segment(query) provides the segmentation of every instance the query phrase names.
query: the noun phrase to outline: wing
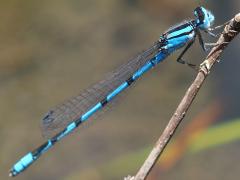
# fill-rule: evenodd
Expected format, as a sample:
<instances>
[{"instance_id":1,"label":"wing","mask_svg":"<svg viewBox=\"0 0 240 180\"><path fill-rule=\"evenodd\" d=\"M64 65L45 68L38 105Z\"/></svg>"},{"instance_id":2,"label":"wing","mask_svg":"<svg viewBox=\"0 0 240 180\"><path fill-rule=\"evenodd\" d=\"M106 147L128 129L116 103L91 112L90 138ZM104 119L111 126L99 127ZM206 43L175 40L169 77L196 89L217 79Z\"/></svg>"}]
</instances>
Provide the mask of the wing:
<instances>
[{"instance_id":1,"label":"wing","mask_svg":"<svg viewBox=\"0 0 240 180\"><path fill-rule=\"evenodd\" d=\"M96 104L102 100L111 92L130 77L140 68L157 52L160 47L160 43L156 42L148 49L144 51L126 63L117 68L116 70L108 74L108 76L103 80L98 82L82 92L82 93L75 97L73 97L61 104L50 110L42 120L42 130L43 136L48 138L53 136L65 128L69 124L74 121L78 120L86 111ZM107 105L108 107L111 103ZM89 118L92 119L93 117Z\"/></svg>"}]
</instances>

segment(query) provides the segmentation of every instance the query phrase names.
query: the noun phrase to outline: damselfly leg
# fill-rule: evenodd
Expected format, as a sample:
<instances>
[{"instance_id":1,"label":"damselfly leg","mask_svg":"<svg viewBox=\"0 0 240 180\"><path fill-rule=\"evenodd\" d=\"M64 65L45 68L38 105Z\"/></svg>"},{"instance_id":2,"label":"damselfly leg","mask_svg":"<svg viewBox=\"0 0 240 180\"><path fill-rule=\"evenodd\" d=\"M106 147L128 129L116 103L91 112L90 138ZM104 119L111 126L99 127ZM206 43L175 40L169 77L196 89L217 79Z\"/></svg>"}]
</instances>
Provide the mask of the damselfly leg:
<instances>
[{"instance_id":1,"label":"damselfly leg","mask_svg":"<svg viewBox=\"0 0 240 180\"><path fill-rule=\"evenodd\" d=\"M185 48L181 53L177 59L177 62L183 64L187 65L195 70L196 70L196 65L188 62L182 59L183 55L188 51L186 50L190 50L189 49L193 44L195 40L195 37L193 40L189 42Z\"/></svg>"}]
</instances>

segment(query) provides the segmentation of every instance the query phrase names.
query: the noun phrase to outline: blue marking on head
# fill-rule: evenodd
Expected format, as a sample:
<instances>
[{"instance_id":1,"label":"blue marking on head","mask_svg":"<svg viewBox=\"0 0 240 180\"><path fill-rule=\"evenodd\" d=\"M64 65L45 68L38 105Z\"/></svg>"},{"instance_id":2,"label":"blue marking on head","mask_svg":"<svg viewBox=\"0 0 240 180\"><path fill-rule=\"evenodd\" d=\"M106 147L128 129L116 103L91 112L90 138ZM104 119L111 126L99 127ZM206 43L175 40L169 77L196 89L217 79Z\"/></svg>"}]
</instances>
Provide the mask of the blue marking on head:
<instances>
[{"instance_id":1,"label":"blue marking on head","mask_svg":"<svg viewBox=\"0 0 240 180\"><path fill-rule=\"evenodd\" d=\"M196 18L196 23L199 28L203 30L205 30L209 28L213 25L215 18L213 14L208 10L203 7L199 6L201 7L197 7L194 11L194 15L195 15L197 19Z\"/></svg>"}]
</instances>

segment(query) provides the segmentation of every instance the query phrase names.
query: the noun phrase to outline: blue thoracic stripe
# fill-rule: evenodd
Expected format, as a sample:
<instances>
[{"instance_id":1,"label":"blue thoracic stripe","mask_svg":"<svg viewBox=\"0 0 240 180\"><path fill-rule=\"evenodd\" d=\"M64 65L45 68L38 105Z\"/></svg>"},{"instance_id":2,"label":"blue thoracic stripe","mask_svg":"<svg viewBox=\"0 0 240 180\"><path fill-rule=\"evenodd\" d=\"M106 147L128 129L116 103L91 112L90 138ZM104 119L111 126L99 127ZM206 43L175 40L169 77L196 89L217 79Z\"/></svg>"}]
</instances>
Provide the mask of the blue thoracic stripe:
<instances>
[{"instance_id":1,"label":"blue thoracic stripe","mask_svg":"<svg viewBox=\"0 0 240 180\"><path fill-rule=\"evenodd\" d=\"M169 38L169 39L177 37L183 35L181 34L189 33L194 29L189 25L184 28L177 31L171 32L173 33L168 34L167 38Z\"/></svg>"},{"instance_id":2,"label":"blue thoracic stripe","mask_svg":"<svg viewBox=\"0 0 240 180\"><path fill-rule=\"evenodd\" d=\"M175 32L185 28L189 26L189 23L182 23L184 24L180 24L179 26L172 28L171 28L165 33L162 35L172 34L170 33Z\"/></svg>"},{"instance_id":3,"label":"blue thoracic stripe","mask_svg":"<svg viewBox=\"0 0 240 180\"><path fill-rule=\"evenodd\" d=\"M127 78L120 73L113 74L114 78L107 80L105 84L99 87L95 92L97 92L95 96L103 93L108 94L103 98L100 96L93 99L94 106L90 105L89 109L83 113L82 112L86 105L85 103L81 103L78 98L74 99L77 103L73 102L79 106L73 110L71 106L67 106L67 111L58 111L61 107L66 108L64 105L59 108L56 114L56 109L51 110L48 114L43 120L47 125L44 127L51 127L47 130L58 130L58 134L51 138L46 142L40 146L35 150L29 153L24 156L16 163L14 165L10 171L10 176L15 176L23 171L28 167L35 161L45 152L49 149L54 146L54 144L70 133L75 129L81 124L102 108L116 96L128 87L146 72L165 59L169 55L178 49L194 41L197 35L201 38L200 34L200 30L208 31L214 20L214 16L209 11L202 7L199 7L194 10L194 14L196 18L189 21L186 21L172 28L160 36L160 40L148 50L144 52L131 61L130 62L130 67L127 65L121 67L119 72L127 72ZM46 126L49 125L54 125L55 120L59 123L66 124L66 121L68 125L61 130L55 129L59 126ZM81 102L89 102L89 97L80 95ZM80 114L78 119L76 121L76 117L72 117L70 111L71 112ZM112 79L122 83L117 87L116 86L115 82L112 82ZM109 88L105 88L104 86L114 87L113 88L112 92L109 93ZM71 117L67 120L63 117ZM99 100L101 98L101 102L94 102ZM187 48L186 49L182 52L186 52ZM140 64L144 64L140 67L139 66ZM98 94L97 90L100 92L102 92ZM148 56L153 56L151 58ZM79 112L75 111L79 110Z\"/></svg>"}]
</instances>

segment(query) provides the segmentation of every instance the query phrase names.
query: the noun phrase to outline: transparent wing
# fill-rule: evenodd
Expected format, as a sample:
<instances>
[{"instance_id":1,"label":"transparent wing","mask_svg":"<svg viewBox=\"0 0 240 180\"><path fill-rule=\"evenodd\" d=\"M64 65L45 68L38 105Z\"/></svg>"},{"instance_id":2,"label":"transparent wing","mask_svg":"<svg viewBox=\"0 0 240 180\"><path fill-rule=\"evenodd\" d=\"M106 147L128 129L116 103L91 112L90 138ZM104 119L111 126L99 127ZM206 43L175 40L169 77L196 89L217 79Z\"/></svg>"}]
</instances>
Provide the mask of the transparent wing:
<instances>
[{"instance_id":1,"label":"transparent wing","mask_svg":"<svg viewBox=\"0 0 240 180\"><path fill-rule=\"evenodd\" d=\"M79 96L73 97L61 104L50 110L47 114L42 120L42 132L44 137L49 138L53 136L57 133L64 129L68 124L78 119L89 109L96 104L102 100L111 92L130 77L141 67L157 52L160 47L160 43L156 42L148 49L144 51L126 63L119 67L114 71L108 74L108 76L103 80L93 85L87 89L83 91ZM111 106L112 102L106 105ZM91 120L94 116L90 118Z\"/></svg>"}]
</instances>

